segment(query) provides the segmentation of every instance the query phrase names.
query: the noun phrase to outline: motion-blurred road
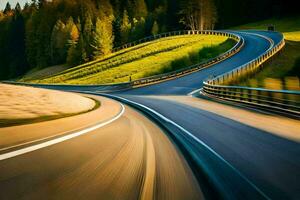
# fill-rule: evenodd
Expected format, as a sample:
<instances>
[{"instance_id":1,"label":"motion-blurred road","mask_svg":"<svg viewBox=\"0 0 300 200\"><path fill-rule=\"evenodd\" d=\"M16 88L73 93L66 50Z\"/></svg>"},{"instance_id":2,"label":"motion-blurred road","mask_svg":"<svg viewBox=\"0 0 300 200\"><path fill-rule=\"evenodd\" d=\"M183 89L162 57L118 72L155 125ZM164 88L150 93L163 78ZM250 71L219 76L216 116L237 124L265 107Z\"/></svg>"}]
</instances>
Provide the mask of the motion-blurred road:
<instances>
[{"instance_id":1,"label":"motion-blurred road","mask_svg":"<svg viewBox=\"0 0 300 200\"><path fill-rule=\"evenodd\" d=\"M7 160L0 161L0 183L1 191L0 198L5 199L19 198L32 199L46 198L44 194L50 194L51 198L59 199L64 197L86 199L203 199L203 194L190 168L182 155L169 138L152 122L136 111L126 106L126 111L122 117L109 125L83 136L49 147ZM281 35L275 32L254 31L238 32L245 40L245 45L239 53L211 67L183 77L154 85L117 93L113 95L123 97L151 108L182 127L213 150L243 175L253 186L258 188L268 199L300 199L300 164L299 121L238 108L234 110L235 115L229 114L233 107L224 105L212 107L207 102L191 97L185 100L187 94L202 87L202 81L212 75L217 76L240 66L256 58L270 47L270 42L264 36L271 38L276 44L280 41ZM75 87L61 87L56 89L98 92L98 87L83 88ZM55 89L55 85L47 88ZM275 127L283 130L276 131ZM241 114L241 119L236 115Z\"/></svg>"},{"instance_id":2,"label":"motion-blurred road","mask_svg":"<svg viewBox=\"0 0 300 200\"><path fill-rule=\"evenodd\" d=\"M106 126L90 132L84 135L50 146L18 156L0 161L0 199L186 199L203 199L202 192L187 163L179 151L171 142L162 130L141 114L126 106L124 114L119 118Z\"/></svg>"}]
</instances>

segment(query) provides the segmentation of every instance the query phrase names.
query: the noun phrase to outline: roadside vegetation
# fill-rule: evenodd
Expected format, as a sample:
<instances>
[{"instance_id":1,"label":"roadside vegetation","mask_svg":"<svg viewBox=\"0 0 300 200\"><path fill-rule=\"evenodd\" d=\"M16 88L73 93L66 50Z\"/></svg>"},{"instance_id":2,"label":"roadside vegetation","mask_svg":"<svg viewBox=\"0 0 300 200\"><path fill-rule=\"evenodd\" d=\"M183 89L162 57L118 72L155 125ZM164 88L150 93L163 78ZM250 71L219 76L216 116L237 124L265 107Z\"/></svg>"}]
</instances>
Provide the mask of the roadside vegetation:
<instances>
[{"instance_id":1,"label":"roadside vegetation","mask_svg":"<svg viewBox=\"0 0 300 200\"><path fill-rule=\"evenodd\" d=\"M286 45L283 50L270 61L263 66L262 70L258 72L250 77L244 77L237 83L242 86L259 87L271 89L277 89L296 90L300 90L299 79L300 81L300 17L292 17L278 20L274 19L267 20L259 22L236 27L233 29L259 29L266 30L267 25L275 25L275 29L283 33L286 40Z\"/></svg>"},{"instance_id":2,"label":"roadside vegetation","mask_svg":"<svg viewBox=\"0 0 300 200\"><path fill-rule=\"evenodd\" d=\"M112 49L126 43L157 34L177 30L203 30L222 29L272 17L282 17L294 14L299 14L298 2L294 0L277 1L267 0L225 0L117 0L22 0L18 1L6 0L0 0L0 80L16 79L33 70L46 68L50 66L65 65L72 67L109 55Z\"/></svg>"},{"instance_id":3,"label":"roadside vegetation","mask_svg":"<svg viewBox=\"0 0 300 200\"><path fill-rule=\"evenodd\" d=\"M134 80L150 76L168 72L186 67L200 62L216 56L230 49L236 43L231 40L227 40L227 37L219 36L190 35L188 36L175 36L161 39L149 42L116 52L94 62L78 66L64 71L52 77L49 77L45 79L38 79L34 80L22 79L19 81L28 81L36 83L55 83L78 84L101 84L126 82L130 80Z\"/></svg>"}]
</instances>

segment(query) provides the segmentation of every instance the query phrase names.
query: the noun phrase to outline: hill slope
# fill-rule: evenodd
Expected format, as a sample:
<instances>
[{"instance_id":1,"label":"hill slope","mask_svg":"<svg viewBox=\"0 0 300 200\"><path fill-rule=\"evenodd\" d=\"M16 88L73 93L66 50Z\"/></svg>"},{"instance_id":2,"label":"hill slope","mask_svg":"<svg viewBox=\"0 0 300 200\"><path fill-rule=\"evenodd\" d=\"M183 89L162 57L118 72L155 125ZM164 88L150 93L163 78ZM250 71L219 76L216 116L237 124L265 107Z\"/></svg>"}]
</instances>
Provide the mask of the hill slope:
<instances>
[{"instance_id":1,"label":"hill slope","mask_svg":"<svg viewBox=\"0 0 300 200\"><path fill-rule=\"evenodd\" d=\"M66 70L54 76L43 79L32 79L34 80L21 79L21 81L28 81L38 83L56 83L79 84L101 84L126 82L130 80L130 76L134 80L149 76L163 73L191 65L215 56L230 49L234 44L233 40L227 41L227 37L219 36L190 35L188 36L177 36L169 37L145 43L126 49L117 52L98 60L98 61L86 64Z\"/></svg>"}]
</instances>

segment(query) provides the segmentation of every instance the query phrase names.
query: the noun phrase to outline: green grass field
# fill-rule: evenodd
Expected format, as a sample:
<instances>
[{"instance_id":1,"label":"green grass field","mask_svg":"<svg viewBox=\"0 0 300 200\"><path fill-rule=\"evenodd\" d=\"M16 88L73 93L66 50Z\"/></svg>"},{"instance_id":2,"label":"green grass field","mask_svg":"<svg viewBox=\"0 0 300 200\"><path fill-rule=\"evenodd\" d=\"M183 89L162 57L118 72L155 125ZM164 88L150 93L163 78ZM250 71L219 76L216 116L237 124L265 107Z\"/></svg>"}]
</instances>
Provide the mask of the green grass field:
<instances>
[{"instance_id":1,"label":"green grass field","mask_svg":"<svg viewBox=\"0 0 300 200\"><path fill-rule=\"evenodd\" d=\"M19 81L25 81L37 83L51 83L74 84L96 84L119 83L129 81L130 77L134 80L171 71L176 69L183 68L196 63L216 56L230 49L236 43L231 40L227 40L227 37L219 36L189 35L187 36L175 36L161 39L145 43L119 51L101 59L88 64L86 64L69 69L59 73L54 76L42 79L22 79Z\"/></svg>"},{"instance_id":2,"label":"green grass field","mask_svg":"<svg viewBox=\"0 0 300 200\"><path fill-rule=\"evenodd\" d=\"M279 89L300 90L299 82L300 78L300 17L294 17L292 18L287 18L278 20L274 19L267 20L259 22L236 27L233 29L262 29L266 30L267 25L271 24L275 25L276 30L282 32L286 40L286 45L283 50L280 54L275 56L271 61L265 64L261 71L254 75L249 78L245 77L241 79L238 83L239 85L253 87L260 87L274 89Z\"/></svg>"}]
</instances>

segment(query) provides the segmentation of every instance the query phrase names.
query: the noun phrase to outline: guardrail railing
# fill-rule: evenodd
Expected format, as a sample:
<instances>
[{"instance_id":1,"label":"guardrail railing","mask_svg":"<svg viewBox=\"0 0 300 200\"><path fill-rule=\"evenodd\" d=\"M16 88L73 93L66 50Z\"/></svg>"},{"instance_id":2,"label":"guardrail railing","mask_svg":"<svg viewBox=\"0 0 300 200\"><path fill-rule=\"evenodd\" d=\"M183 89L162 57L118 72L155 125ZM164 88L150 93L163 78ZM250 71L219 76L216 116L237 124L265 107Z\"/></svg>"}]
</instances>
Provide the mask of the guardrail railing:
<instances>
[{"instance_id":1,"label":"guardrail railing","mask_svg":"<svg viewBox=\"0 0 300 200\"><path fill-rule=\"evenodd\" d=\"M88 85L78 85L56 84L37 84L23 83L19 83L8 81L5 83L33 86L52 88L58 88L60 87L66 89L66 87L74 88L75 87L86 87L86 89L91 88L96 88L100 91L113 91L124 90L143 86L153 84L164 81L177 78L197 71L210 66L224 60L240 51L244 44L244 39L237 34L223 31L211 31L185 30L180 31L175 31L156 35L147 37L137 41L126 44L113 50L115 52L119 51L123 49L133 47L142 43L149 42L158 39L172 36L187 35L211 35L224 36L232 39L238 41L233 48L222 54L216 57L200 63L178 70L171 72L153 76L140 79L129 82L122 83L116 84ZM95 64L100 61L94 61L84 64L79 67L86 67Z\"/></svg>"},{"instance_id":2,"label":"guardrail railing","mask_svg":"<svg viewBox=\"0 0 300 200\"><path fill-rule=\"evenodd\" d=\"M204 81L202 93L209 96L232 101L246 103L274 109L285 112L288 112L293 114L300 115L300 92L296 91L278 90L271 90L260 88L255 88L235 86L228 86L227 84L242 77L247 75L252 74L258 70L261 66L261 65L267 61L281 50L285 46L285 42L283 36L282 37L281 41L275 45L273 40L267 38L270 42L271 46L267 51L257 58L243 65L238 68L226 73L211 79Z\"/></svg>"},{"instance_id":3,"label":"guardrail railing","mask_svg":"<svg viewBox=\"0 0 300 200\"><path fill-rule=\"evenodd\" d=\"M185 35L195 34L216 35L220 35L228 37L237 41L237 42L233 48L215 58L210 59L206 61L181 69L171 72L159 75L149 77L133 81L133 87L138 87L143 86L148 84L152 84L163 81L175 78L189 74L210 66L226 59L230 57L240 51L244 44L244 39L239 36L239 35L232 33L217 31L173 31L175 32L166 33L162 35L153 36L152 38L156 39L164 37L166 37L178 35L182 35L187 34ZM141 40L137 42L146 42L143 40ZM126 48L127 44L125 47Z\"/></svg>"}]
</instances>

